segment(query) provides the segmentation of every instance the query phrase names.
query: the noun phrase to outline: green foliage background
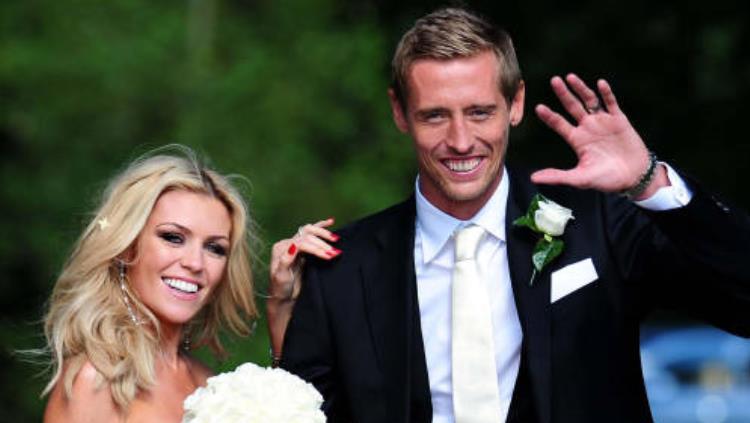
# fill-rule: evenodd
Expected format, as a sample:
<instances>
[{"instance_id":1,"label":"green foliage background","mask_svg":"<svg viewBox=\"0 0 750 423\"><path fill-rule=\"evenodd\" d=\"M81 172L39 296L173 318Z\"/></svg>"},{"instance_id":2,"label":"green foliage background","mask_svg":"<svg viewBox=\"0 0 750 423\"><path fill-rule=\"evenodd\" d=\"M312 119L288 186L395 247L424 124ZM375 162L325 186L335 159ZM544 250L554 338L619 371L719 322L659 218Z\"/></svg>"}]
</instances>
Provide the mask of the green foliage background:
<instances>
[{"instance_id":1,"label":"green foliage background","mask_svg":"<svg viewBox=\"0 0 750 423\"><path fill-rule=\"evenodd\" d=\"M0 3L0 276L0 421L39 421L45 401L38 397L46 377L37 375L43 368L20 361L14 350L42 346L39 320L54 279L106 181L134 156L171 141L186 144L207 155L220 170L246 175L251 208L266 243L255 266L259 292L264 290L269 245L305 222L331 215L342 223L384 207L406 196L416 174L410 142L392 126L386 95L389 57L398 38L416 17L440 5L429 1L321 0L255 1L37 0L7 0ZM589 80L602 76L611 81L622 107L654 151L744 208L750 205L742 178L749 173L746 104L750 92L749 15L742 1L687 2L634 0L626 3L610 0L567 2L529 0L521 2L477 1L469 5L507 27L513 35L527 84L527 114L524 124L511 135L510 160L541 166L570 166L574 159L564 144L533 116L532 106L540 101L558 107L546 83L553 74L576 71ZM226 363L209 362L221 371L247 360L267 363L268 342L262 321L251 339L230 340L232 356Z\"/></svg>"}]
</instances>

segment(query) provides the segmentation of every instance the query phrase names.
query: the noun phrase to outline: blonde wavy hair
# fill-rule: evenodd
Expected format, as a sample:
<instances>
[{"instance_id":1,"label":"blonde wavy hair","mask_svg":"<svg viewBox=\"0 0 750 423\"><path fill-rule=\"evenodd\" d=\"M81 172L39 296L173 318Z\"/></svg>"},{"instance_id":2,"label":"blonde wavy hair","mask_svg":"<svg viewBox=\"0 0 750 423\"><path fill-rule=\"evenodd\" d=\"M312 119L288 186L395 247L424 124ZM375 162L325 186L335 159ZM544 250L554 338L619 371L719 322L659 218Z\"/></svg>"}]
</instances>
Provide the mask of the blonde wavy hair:
<instances>
[{"instance_id":1,"label":"blonde wavy hair","mask_svg":"<svg viewBox=\"0 0 750 423\"><path fill-rule=\"evenodd\" d=\"M136 242L158 198L167 191L184 190L209 195L221 201L229 211L232 223L227 264L222 280L203 309L186 325L185 334L193 346L208 345L216 356L223 357L225 352L219 338L220 329L225 328L243 337L251 332L250 321L257 317L250 261L249 242L252 238L251 222L243 198L228 179L203 165L188 147L172 145L154 151L136 160L111 181L104 193L101 203L76 244L53 289L44 323L45 334L52 363L53 376L43 392L48 394L56 384L63 383L66 396L71 396L74 378L88 360L98 372L101 382L108 384L113 400L121 410L126 411L138 392L150 389L155 383L155 361L160 351L159 336L159 321L127 288L127 300L144 324L136 324L129 314L119 280L118 263L134 253Z\"/></svg>"}]
</instances>

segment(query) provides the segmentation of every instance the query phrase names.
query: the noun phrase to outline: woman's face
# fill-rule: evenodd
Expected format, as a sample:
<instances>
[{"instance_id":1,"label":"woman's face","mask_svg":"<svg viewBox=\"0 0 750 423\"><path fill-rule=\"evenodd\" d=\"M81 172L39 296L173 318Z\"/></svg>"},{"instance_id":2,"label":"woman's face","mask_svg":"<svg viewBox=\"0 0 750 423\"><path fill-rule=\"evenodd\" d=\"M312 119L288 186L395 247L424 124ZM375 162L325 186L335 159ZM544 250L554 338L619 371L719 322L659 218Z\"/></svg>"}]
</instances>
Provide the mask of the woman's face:
<instances>
[{"instance_id":1,"label":"woman's face","mask_svg":"<svg viewBox=\"0 0 750 423\"><path fill-rule=\"evenodd\" d=\"M230 244L231 219L228 210L219 200L208 195L181 190L164 192L157 201L137 241L137 255L135 263L128 270L129 281L136 296L165 324L184 324L194 317L206 303L222 279L226 268Z\"/></svg>"}]
</instances>

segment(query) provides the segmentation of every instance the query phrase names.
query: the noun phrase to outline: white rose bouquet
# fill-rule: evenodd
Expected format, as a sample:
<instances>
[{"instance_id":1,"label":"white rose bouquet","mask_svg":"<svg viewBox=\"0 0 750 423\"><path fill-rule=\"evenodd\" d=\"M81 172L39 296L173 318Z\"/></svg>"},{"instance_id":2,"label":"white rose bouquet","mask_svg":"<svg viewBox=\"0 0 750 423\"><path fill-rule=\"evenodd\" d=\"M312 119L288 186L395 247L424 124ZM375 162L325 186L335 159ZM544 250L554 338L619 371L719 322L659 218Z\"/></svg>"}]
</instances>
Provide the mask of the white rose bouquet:
<instances>
[{"instance_id":1,"label":"white rose bouquet","mask_svg":"<svg viewBox=\"0 0 750 423\"><path fill-rule=\"evenodd\" d=\"M232 372L224 373L208 378L207 386L199 388L184 400L184 411L182 423L325 423L325 415L320 409L323 399L319 392L310 384L296 376L281 369L263 368L251 363L246 363L239 366Z\"/></svg>"},{"instance_id":2,"label":"white rose bouquet","mask_svg":"<svg viewBox=\"0 0 750 423\"><path fill-rule=\"evenodd\" d=\"M569 220L574 219L572 211L548 199L540 194L535 194L526 214L512 222L516 226L524 226L529 228L533 231L542 234L542 238L535 245L532 255L532 261L534 268L530 281L532 285L536 275L549 263L562 253L564 246L563 241L555 237L562 235Z\"/></svg>"}]
</instances>

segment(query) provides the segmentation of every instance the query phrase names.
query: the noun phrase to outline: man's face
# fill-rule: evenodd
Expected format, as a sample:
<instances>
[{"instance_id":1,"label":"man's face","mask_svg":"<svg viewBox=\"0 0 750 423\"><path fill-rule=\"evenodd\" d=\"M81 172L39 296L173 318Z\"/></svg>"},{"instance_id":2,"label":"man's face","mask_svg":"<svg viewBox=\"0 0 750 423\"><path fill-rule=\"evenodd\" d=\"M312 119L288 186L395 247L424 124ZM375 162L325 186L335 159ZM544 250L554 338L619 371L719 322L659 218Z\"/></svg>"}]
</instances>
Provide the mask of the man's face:
<instances>
[{"instance_id":1,"label":"man's face","mask_svg":"<svg viewBox=\"0 0 750 423\"><path fill-rule=\"evenodd\" d=\"M524 88L522 84L512 103L508 105L499 88L499 63L493 52L487 51L472 57L447 60L419 59L411 65L407 79L408 91L407 107L404 111L390 91L394 120L399 129L413 138L419 162L420 190L427 200L443 211L460 219L466 219L474 215L488 200L500 182L510 126L518 124L523 116Z\"/></svg>"}]
</instances>

